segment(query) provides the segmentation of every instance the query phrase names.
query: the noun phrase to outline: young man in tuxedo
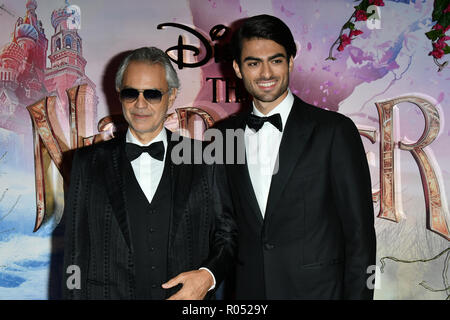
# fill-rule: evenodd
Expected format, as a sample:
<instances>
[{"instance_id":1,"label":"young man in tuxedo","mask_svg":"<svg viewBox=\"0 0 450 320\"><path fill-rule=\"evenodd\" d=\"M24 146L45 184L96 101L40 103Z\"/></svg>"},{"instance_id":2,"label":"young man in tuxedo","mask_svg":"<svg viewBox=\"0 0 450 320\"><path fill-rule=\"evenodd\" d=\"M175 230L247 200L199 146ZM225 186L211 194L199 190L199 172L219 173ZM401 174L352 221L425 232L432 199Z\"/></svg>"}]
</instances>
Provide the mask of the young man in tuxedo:
<instances>
[{"instance_id":1,"label":"young man in tuxedo","mask_svg":"<svg viewBox=\"0 0 450 320\"><path fill-rule=\"evenodd\" d=\"M80 275L79 284L75 284L75 273L66 274L63 282L65 299L202 299L210 295L232 265L234 256L236 228L227 198L220 181L224 181L225 170L219 166L178 162L176 153L171 154L176 142L175 135L163 127L167 111L174 103L179 85L178 77L167 56L161 49L144 47L134 51L124 59L116 75L116 86L122 106L124 116L129 126L126 135L76 151L73 163L69 190L64 213L66 222L64 270L76 270ZM192 144L197 143L187 138L178 143Z\"/></svg>"},{"instance_id":2,"label":"young man in tuxedo","mask_svg":"<svg viewBox=\"0 0 450 320\"><path fill-rule=\"evenodd\" d=\"M234 136L245 141L233 145L245 146L246 164L235 163L227 165L227 173L239 231L235 296L239 299L373 299L373 290L367 285L368 267L375 264L376 244L370 175L363 146L357 129L352 121L344 115L320 109L304 102L289 90L289 75L293 69L296 46L289 28L278 18L266 14L246 19L239 29L235 31L231 44L234 51L233 67L238 78L242 79L246 89L254 98L250 110L230 117L217 126L221 129L241 129L243 134ZM234 144L227 142L226 147Z\"/></svg>"}]
</instances>

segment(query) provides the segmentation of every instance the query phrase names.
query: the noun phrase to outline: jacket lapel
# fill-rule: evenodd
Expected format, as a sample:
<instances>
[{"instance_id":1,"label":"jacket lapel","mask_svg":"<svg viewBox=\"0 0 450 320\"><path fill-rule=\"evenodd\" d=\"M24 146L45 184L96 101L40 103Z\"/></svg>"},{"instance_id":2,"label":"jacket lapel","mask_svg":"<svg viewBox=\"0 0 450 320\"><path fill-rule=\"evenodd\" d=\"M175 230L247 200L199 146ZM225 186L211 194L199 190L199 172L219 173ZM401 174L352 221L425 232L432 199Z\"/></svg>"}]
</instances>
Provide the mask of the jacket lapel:
<instances>
[{"instance_id":1,"label":"jacket lapel","mask_svg":"<svg viewBox=\"0 0 450 320\"><path fill-rule=\"evenodd\" d=\"M130 164L126 158L125 149L125 136L119 136L111 146L110 154L105 154L105 166L104 175L105 187L111 204L113 212L117 220L125 240L129 249L132 249L129 225L125 199L124 179L123 174L128 170L124 170L125 166Z\"/></svg>"},{"instance_id":2,"label":"jacket lapel","mask_svg":"<svg viewBox=\"0 0 450 320\"><path fill-rule=\"evenodd\" d=\"M286 183L292 174L296 164L304 151L314 127L313 123L308 118L308 114L303 106L303 102L299 98L295 97L294 103L287 121L280 145L278 157L278 172L273 175L269 192L265 217L265 224L267 224L275 210L280 199L285 189Z\"/></svg>"},{"instance_id":3,"label":"jacket lapel","mask_svg":"<svg viewBox=\"0 0 450 320\"><path fill-rule=\"evenodd\" d=\"M245 156L245 162L242 164L238 164L227 166L233 179L237 183L235 183L238 193L242 195L244 199L246 199L249 206L260 224L263 224L263 218L256 197L250 177L248 168L247 163L247 157L245 147L245 135L240 135L237 139L243 139L243 141L238 141L234 145L234 163L237 163L238 148L243 147ZM242 116L236 119L233 128L245 130L246 125L245 120L249 113L251 112L251 108L242 114Z\"/></svg>"},{"instance_id":4,"label":"jacket lapel","mask_svg":"<svg viewBox=\"0 0 450 320\"><path fill-rule=\"evenodd\" d=\"M179 143L183 143L183 137L178 137L181 139L172 141L172 137L177 137L168 130L166 128L168 142L165 163L165 169L169 170L170 183L171 201L169 229L169 240L168 244L169 252L170 253L179 223L183 219L182 215L185 213L185 209L190 191L192 181L193 169L194 165L176 164L173 161L172 152L174 147ZM192 153L193 149L191 149Z\"/></svg>"}]
</instances>

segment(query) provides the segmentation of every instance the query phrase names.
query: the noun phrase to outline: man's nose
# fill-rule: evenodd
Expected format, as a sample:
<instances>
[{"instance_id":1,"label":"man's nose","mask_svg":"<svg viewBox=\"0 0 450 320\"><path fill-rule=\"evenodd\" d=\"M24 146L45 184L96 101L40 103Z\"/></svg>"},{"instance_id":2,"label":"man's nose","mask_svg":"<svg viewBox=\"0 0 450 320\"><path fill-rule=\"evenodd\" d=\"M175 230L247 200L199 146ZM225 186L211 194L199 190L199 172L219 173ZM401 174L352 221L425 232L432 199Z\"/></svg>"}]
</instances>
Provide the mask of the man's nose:
<instances>
[{"instance_id":1,"label":"man's nose","mask_svg":"<svg viewBox=\"0 0 450 320\"><path fill-rule=\"evenodd\" d=\"M264 62L263 64L262 62L261 73L261 77L264 79L270 79L272 76L272 70L270 64L270 62Z\"/></svg>"},{"instance_id":2,"label":"man's nose","mask_svg":"<svg viewBox=\"0 0 450 320\"><path fill-rule=\"evenodd\" d=\"M148 104L147 100L144 97L144 96L143 92L139 92L139 94L135 102L135 107L138 108L146 108Z\"/></svg>"}]
</instances>

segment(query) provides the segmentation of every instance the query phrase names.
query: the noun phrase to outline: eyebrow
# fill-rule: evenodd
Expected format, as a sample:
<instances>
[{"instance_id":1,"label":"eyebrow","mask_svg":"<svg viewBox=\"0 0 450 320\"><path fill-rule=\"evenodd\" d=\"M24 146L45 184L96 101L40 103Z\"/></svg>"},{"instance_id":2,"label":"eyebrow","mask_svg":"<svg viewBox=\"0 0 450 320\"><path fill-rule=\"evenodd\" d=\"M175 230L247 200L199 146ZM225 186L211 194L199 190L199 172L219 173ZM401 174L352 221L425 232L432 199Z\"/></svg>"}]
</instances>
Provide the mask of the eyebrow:
<instances>
[{"instance_id":1,"label":"eyebrow","mask_svg":"<svg viewBox=\"0 0 450 320\"><path fill-rule=\"evenodd\" d=\"M162 92L165 91L161 88L154 87L150 88L138 88L131 86L123 86L122 89L129 89L144 90L158 90Z\"/></svg>"},{"instance_id":2,"label":"eyebrow","mask_svg":"<svg viewBox=\"0 0 450 320\"><path fill-rule=\"evenodd\" d=\"M245 62L250 60L253 61L263 61L263 59L257 57L249 56L242 61ZM269 57L268 59L269 61L274 59L277 58L281 57L286 58L286 56L285 55L281 53L278 53L274 55Z\"/></svg>"}]
</instances>

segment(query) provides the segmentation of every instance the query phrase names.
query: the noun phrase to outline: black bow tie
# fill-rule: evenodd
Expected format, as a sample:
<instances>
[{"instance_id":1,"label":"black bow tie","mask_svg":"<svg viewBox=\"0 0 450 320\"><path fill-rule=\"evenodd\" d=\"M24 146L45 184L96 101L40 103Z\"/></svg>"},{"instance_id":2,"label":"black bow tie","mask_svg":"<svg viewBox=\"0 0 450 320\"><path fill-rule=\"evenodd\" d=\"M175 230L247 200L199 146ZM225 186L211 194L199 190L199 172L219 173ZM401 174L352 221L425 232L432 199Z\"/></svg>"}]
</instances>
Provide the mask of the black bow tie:
<instances>
[{"instance_id":1,"label":"black bow tie","mask_svg":"<svg viewBox=\"0 0 450 320\"><path fill-rule=\"evenodd\" d=\"M164 158L164 152L165 150L164 145L162 141L158 141L158 142L153 143L148 146L140 146L136 144L132 143L126 143L126 150L127 158L128 158L130 162L138 158L143 152L147 152L150 156L158 160L162 161Z\"/></svg>"},{"instance_id":2,"label":"black bow tie","mask_svg":"<svg viewBox=\"0 0 450 320\"><path fill-rule=\"evenodd\" d=\"M253 129L257 132L258 132L265 122L269 122L274 126L281 132L282 132L282 122L281 117L279 113L266 117L260 117L253 114L249 114L249 115L246 122L249 128Z\"/></svg>"}]
</instances>

